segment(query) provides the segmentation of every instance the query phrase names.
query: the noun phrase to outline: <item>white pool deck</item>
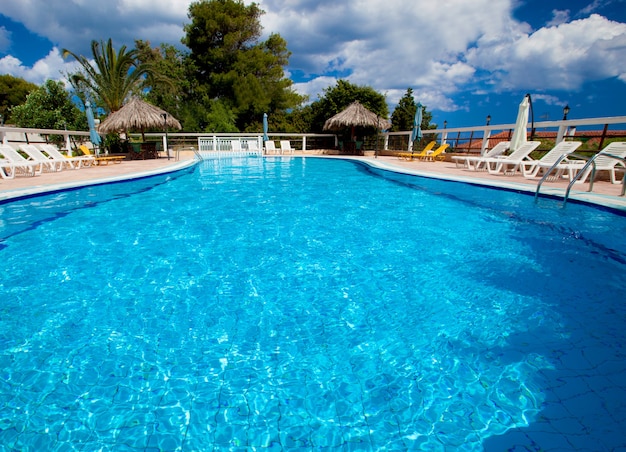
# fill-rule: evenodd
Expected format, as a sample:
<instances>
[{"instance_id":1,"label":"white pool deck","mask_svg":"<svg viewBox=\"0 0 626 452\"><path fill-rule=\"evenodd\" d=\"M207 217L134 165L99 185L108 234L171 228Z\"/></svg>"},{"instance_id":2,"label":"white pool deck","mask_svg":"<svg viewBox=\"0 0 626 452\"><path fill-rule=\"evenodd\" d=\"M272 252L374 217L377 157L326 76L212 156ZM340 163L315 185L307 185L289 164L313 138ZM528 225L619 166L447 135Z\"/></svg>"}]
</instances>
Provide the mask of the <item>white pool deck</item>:
<instances>
[{"instance_id":1,"label":"white pool deck","mask_svg":"<svg viewBox=\"0 0 626 452\"><path fill-rule=\"evenodd\" d=\"M58 191L83 186L137 178L176 171L194 165L193 156L183 157L178 161L163 158L152 160L135 160L75 170L69 169L52 173L46 173L36 176L18 176L13 179L0 179L0 201L7 200L54 191ZM374 157L362 157L303 155L297 155L279 158L311 158L315 157L332 158L340 158L363 161L375 167L420 176L480 185L491 186L535 194L538 179L525 179L519 172L516 176L493 175L483 171L478 172L457 167L454 162L435 162L409 161L390 156ZM589 183L576 184L570 193L570 199L577 200L626 211L626 197L621 196L622 185L603 180L597 180L594 184L592 193L588 191ZM544 182L541 190L542 194L552 195L562 198L568 185L568 180ZM272 159L277 156L267 156Z\"/></svg>"}]
</instances>

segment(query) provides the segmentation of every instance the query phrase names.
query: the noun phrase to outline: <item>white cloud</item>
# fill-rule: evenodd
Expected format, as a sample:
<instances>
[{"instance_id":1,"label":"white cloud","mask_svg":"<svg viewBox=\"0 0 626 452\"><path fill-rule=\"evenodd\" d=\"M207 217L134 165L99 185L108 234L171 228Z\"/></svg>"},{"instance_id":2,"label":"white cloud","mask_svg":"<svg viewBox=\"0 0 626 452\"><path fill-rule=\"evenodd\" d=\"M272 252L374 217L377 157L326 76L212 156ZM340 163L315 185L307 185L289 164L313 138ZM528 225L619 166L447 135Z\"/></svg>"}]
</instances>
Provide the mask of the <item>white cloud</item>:
<instances>
[{"instance_id":1,"label":"white cloud","mask_svg":"<svg viewBox=\"0 0 626 452\"><path fill-rule=\"evenodd\" d=\"M530 34L518 34L508 39L494 40L487 42L479 40L477 47L468 52L467 59L468 63L496 74L496 83L500 89L548 89L575 90L580 88L584 82L622 76L626 71L626 61L623 50L626 45L626 24L611 21L601 16L593 14L589 18L577 20L554 27L547 27Z\"/></svg>"},{"instance_id":2,"label":"white cloud","mask_svg":"<svg viewBox=\"0 0 626 452\"><path fill-rule=\"evenodd\" d=\"M2 14L23 25L32 32L49 40L59 48L66 48L78 54L90 55L90 45L92 40L105 41L111 38L116 46L126 45L132 48L135 39L147 40L154 44L167 43L182 47L180 40L183 35L183 24L188 21L187 17L188 7L192 0L114 0L106 1L74 0L3 0Z\"/></svg>"},{"instance_id":3,"label":"white cloud","mask_svg":"<svg viewBox=\"0 0 626 452\"><path fill-rule=\"evenodd\" d=\"M47 56L37 62L31 67L24 66L20 60L10 55L4 57L0 59L0 73L7 74L22 78L36 84L42 84L46 79L59 80L64 78L64 73L69 72L73 72L77 69L78 63L74 62L69 62L63 59L59 50L56 47L51 50Z\"/></svg>"},{"instance_id":4,"label":"white cloud","mask_svg":"<svg viewBox=\"0 0 626 452\"><path fill-rule=\"evenodd\" d=\"M580 13L586 15L595 12L605 4L608 3L604 0L595 0L592 2L580 11Z\"/></svg>"},{"instance_id":5,"label":"white cloud","mask_svg":"<svg viewBox=\"0 0 626 452\"><path fill-rule=\"evenodd\" d=\"M310 81L301 83L295 83L294 86L295 91L302 95L305 95L309 97L309 102L313 102L317 100L319 94L320 94L327 88L335 85L338 80L334 77L325 76L317 77Z\"/></svg>"},{"instance_id":6,"label":"white cloud","mask_svg":"<svg viewBox=\"0 0 626 452\"><path fill-rule=\"evenodd\" d=\"M626 82L626 60L623 56L626 43L626 25L594 14L571 22L569 10L553 10L546 27L533 31L528 24L514 19L513 12L519 0L450 0L436 2L431 0L356 0L349 2L330 0L261 0L258 6L266 12L261 18L265 34L278 33L285 39L292 54L289 70L308 81L295 84L295 89L313 100L340 77L356 84L370 86L387 96L390 102L397 101L411 86L417 97L431 108L446 111L467 110L466 101L455 101L458 92L544 91L551 89L567 90L580 88L584 82L614 77ZM90 41L112 38L115 46L133 46L135 39L149 40L154 46L165 42L179 47L191 0L112 0L105 2L84 0L3 0L3 15L23 24L30 30L50 40L58 49L67 48L78 54L90 55ZM30 68L10 55L0 60L0 69L11 68L12 72L36 82L47 74L54 79L70 61L60 61L56 49ZM609 5L611 0L595 0L588 8L596 11ZM6 31L0 30L0 48L8 39Z\"/></svg>"},{"instance_id":7,"label":"white cloud","mask_svg":"<svg viewBox=\"0 0 626 452\"><path fill-rule=\"evenodd\" d=\"M0 52L4 53L5 52L10 48L11 42L11 33L4 27L0 27Z\"/></svg>"},{"instance_id":8,"label":"white cloud","mask_svg":"<svg viewBox=\"0 0 626 452\"><path fill-rule=\"evenodd\" d=\"M449 95L473 78L475 70L459 57L489 29L511 31L511 0L477 0L473 2L462 0L449 0L444 3L427 0L416 0L409 5L403 0L363 0L338 4L333 0L324 0L299 3L296 10L291 0L264 0L260 5L268 12L262 19L266 32L275 31L285 38L292 53L291 68L299 68L305 73L346 78L353 83L369 85L382 92L399 94L398 98L402 96L408 87L429 92L435 108L456 109Z\"/></svg>"},{"instance_id":9,"label":"white cloud","mask_svg":"<svg viewBox=\"0 0 626 452\"><path fill-rule=\"evenodd\" d=\"M553 10L552 12L553 16L552 20L545 25L550 26L556 26L569 21L570 17L570 11L568 10Z\"/></svg>"},{"instance_id":10,"label":"white cloud","mask_svg":"<svg viewBox=\"0 0 626 452\"><path fill-rule=\"evenodd\" d=\"M540 100L547 104L548 105L552 105L565 106L566 102L563 101L557 97L552 95L544 94L532 94L531 98L532 98L533 102Z\"/></svg>"}]
</instances>

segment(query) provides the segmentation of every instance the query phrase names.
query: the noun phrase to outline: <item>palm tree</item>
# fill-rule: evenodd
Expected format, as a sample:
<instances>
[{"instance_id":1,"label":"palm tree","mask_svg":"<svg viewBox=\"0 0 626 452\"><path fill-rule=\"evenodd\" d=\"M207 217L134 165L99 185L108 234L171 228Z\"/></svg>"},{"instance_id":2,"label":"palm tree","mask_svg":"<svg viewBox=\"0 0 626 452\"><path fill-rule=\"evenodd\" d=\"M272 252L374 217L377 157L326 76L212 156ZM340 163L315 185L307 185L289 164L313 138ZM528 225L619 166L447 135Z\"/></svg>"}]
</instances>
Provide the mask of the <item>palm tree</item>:
<instances>
[{"instance_id":1,"label":"palm tree","mask_svg":"<svg viewBox=\"0 0 626 452\"><path fill-rule=\"evenodd\" d=\"M93 93L101 100L103 105L111 112L119 110L132 92L140 87L143 78L147 75L155 76L151 65L137 62L137 49L127 50L126 46L122 46L116 54L110 38L105 45L102 41L92 41L91 46L95 68L86 57L74 53L66 49L62 51L63 57L72 56L79 62L84 70L70 76L70 82L80 91L85 88Z\"/></svg>"}]
</instances>

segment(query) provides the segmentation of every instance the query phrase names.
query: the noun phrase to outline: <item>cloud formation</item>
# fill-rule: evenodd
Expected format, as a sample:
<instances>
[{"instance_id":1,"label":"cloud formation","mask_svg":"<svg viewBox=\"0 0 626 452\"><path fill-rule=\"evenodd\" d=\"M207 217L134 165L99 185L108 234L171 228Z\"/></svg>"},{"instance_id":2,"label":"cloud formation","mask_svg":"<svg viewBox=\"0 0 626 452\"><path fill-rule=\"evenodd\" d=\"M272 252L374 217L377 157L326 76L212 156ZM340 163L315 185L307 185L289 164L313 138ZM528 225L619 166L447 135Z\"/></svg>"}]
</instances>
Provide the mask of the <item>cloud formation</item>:
<instances>
[{"instance_id":1,"label":"cloud formation","mask_svg":"<svg viewBox=\"0 0 626 452\"><path fill-rule=\"evenodd\" d=\"M183 25L187 20L188 6L191 0L113 0L98 2L86 0L4 0L2 14L23 25L33 33L48 39L59 48L67 48L77 53L90 55L90 41L112 39L118 45L133 46L135 39L149 40L156 45L165 42L181 46L180 41L183 35Z\"/></svg>"},{"instance_id":2,"label":"cloud formation","mask_svg":"<svg viewBox=\"0 0 626 452\"><path fill-rule=\"evenodd\" d=\"M7 52L10 46L11 42L11 33L4 27L0 27L0 52Z\"/></svg>"},{"instance_id":3,"label":"cloud formation","mask_svg":"<svg viewBox=\"0 0 626 452\"><path fill-rule=\"evenodd\" d=\"M544 90L548 89L571 90L579 89L584 82L615 77L623 77L626 72L626 60L622 49L626 48L626 24L610 21L601 16L594 14L587 18L540 29L532 33L521 33L508 39L480 39L476 47L468 51L466 58L471 65L485 69L497 74L495 83L499 89L504 90L525 87L529 89Z\"/></svg>"},{"instance_id":4,"label":"cloud formation","mask_svg":"<svg viewBox=\"0 0 626 452\"><path fill-rule=\"evenodd\" d=\"M611 2L596 0L577 12L566 10L548 11L542 26L535 27L514 17L519 0L447 0L443 2L428 0L359 0L338 3L334 0L261 0L259 5L267 13L260 18L266 34L278 33L286 39L292 55L288 69L296 81L295 89L315 100L325 87L334 85L337 79L345 78L356 84L370 86L386 95L393 104L411 87L419 98L431 108L446 111L464 110L468 107L454 98L458 92L500 92L560 90L576 90L589 81L616 78L626 82L626 24L610 20L596 12ZM4 0L2 14L25 25L31 31L50 40L55 47L45 58L29 68L10 54L0 60L0 71L18 75L39 84L47 77L59 78L59 70L67 71L68 61L61 60L58 49L66 48L89 56L91 40L113 39L115 45L133 46L135 39L149 40L154 46L164 42L180 48L190 0L113 0L105 2L54 0ZM11 34L0 28L0 49L10 49Z\"/></svg>"},{"instance_id":5,"label":"cloud formation","mask_svg":"<svg viewBox=\"0 0 626 452\"><path fill-rule=\"evenodd\" d=\"M325 86L333 84L333 74L347 78L354 83L371 85L395 101L411 86L420 98L432 100L428 105L444 111L466 108L453 102L452 96L460 90L471 89L473 85L489 86L495 91L536 90L557 89L564 90L579 89L585 81L625 76L626 60L618 50L626 38L626 24L611 21L597 14L569 22L569 11L553 10L544 27L533 31L529 24L514 19L515 2L486 0L433 2L429 0L416 0L408 8L406 2L397 0L363 0L335 7L332 0L309 2L295 10L291 0L263 0L262 5L267 12L266 27L286 37L290 50L295 53L291 64L305 73L312 81L298 85L298 89L309 94L319 85L316 76L321 76Z\"/></svg>"},{"instance_id":6,"label":"cloud formation","mask_svg":"<svg viewBox=\"0 0 626 452\"><path fill-rule=\"evenodd\" d=\"M10 55L4 57L0 59L0 74L8 74L25 79L34 83L40 84L49 79L57 80L61 79L63 74L73 72L78 69L78 64L74 61L68 61L64 60L58 48L54 47L47 56L39 60L31 67L24 65L22 61Z\"/></svg>"}]
</instances>

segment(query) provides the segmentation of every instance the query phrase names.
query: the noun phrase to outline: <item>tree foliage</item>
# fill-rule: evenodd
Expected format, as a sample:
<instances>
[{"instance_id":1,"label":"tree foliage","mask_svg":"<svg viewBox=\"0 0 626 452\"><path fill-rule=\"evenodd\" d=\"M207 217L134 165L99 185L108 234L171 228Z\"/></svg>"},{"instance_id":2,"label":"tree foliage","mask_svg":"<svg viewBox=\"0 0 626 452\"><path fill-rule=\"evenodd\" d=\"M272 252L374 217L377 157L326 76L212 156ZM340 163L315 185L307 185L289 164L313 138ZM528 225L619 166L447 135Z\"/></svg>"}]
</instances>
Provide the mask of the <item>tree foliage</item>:
<instances>
[{"instance_id":1,"label":"tree foliage","mask_svg":"<svg viewBox=\"0 0 626 452\"><path fill-rule=\"evenodd\" d=\"M163 44L153 49L149 41L135 40L135 46L137 53L137 59L140 63L151 67L153 71L147 74L144 84L146 88L144 96L147 101L165 110L180 121L186 131L193 131L204 130L197 127L203 122L201 118L205 115L206 108L202 107L202 103L210 101L203 95L194 78L194 72L191 67L191 62L185 53L168 44ZM161 83L163 79L168 80L170 83Z\"/></svg>"},{"instance_id":2,"label":"tree foliage","mask_svg":"<svg viewBox=\"0 0 626 452\"><path fill-rule=\"evenodd\" d=\"M246 4L241 0L197 0L190 5L188 15L190 23L184 26L186 34L182 41L190 51L181 51L170 45L162 44L154 49L148 41L136 40L134 49L128 50L124 45L116 52L111 41L91 41L92 59L63 49L64 57L73 56L80 64L81 70L67 75L76 95L84 101L88 99L95 105L103 107L110 112L117 111L131 94L140 94L148 101L164 109L181 121L185 131L218 132L261 131L263 113L269 114L270 130L277 132L321 132L325 121L356 100L380 116L389 117L385 96L375 91L372 87L355 85L345 80L339 80L335 86L327 88L322 96L312 104L301 107L306 98L295 92L292 81L285 76L285 68L288 64L290 55L286 42L280 35L272 33L263 41L260 18L264 13L256 3Z\"/></svg>"},{"instance_id":3,"label":"tree foliage","mask_svg":"<svg viewBox=\"0 0 626 452\"><path fill-rule=\"evenodd\" d=\"M211 86L211 97L218 97L229 94L231 90L230 83L225 80L237 62L239 53L249 50L261 35L260 17L262 12L254 2L247 7L242 1L228 0L203 0L192 3L189 7L189 16L191 23L185 26L186 35L182 41L192 51L190 56L196 67L199 74L205 77Z\"/></svg>"},{"instance_id":4,"label":"tree foliage","mask_svg":"<svg viewBox=\"0 0 626 452\"><path fill-rule=\"evenodd\" d=\"M93 95L97 104L103 106L111 113L119 110L130 95L141 91L143 79L149 74L156 78L156 73L151 65L139 63L137 59L137 49L127 50L126 46L122 46L116 54L111 38L106 43L93 40L91 46L95 68L87 57L73 53L67 49L63 49L63 57L73 56L80 64L83 70L69 76L78 96Z\"/></svg>"},{"instance_id":5,"label":"tree foliage","mask_svg":"<svg viewBox=\"0 0 626 452\"><path fill-rule=\"evenodd\" d=\"M11 121L11 109L16 106L24 103L29 93L38 89L38 86L23 79L6 74L7 75L0 75L0 113L3 118L3 122L7 123Z\"/></svg>"},{"instance_id":6,"label":"tree foliage","mask_svg":"<svg viewBox=\"0 0 626 452\"><path fill-rule=\"evenodd\" d=\"M220 108L227 107L234 116L237 129L244 130L259 123L259 119L264 112L273 113L297 107L305 99L293 90L292 81L285 77L283 68L287 65L290 54L285 40L277 34L271 34L266 41L259 41L261 34L260 16L264 13L255 3L248 5L239 0L203 0L190 4L189 15L191 23L185 26L186 35L182 42L191 50L189 58L199 85L203 87L208 99L220 101Z\"/></svg>"},{"instance_id":7,"label":"tree foliage","mask_svg":"<svg viewBox=\"0 0 626 452\"><path fill-rule=\"evenodd\" d=\"M359 86L351 83L345 80L338 80L336 86L326 88L322 97L310 105L310 112L302 112L300 117L308 117L310 121L310 125L309 131L316 132L322 132L325 121L343 110L353 102L358 101L367 108L378 115L384 118L388 118L388 109L385 96L379 93L369 86Z\"/></svg>"},{"instance_id":8,"label":"tree foliage","mask_svg":"<svg viewBox=\"0 0 626 452\"><path fill-rule=\"evenodd\" d=\"M417 106L415 101L412 88L408 88L406 93L399 101L391 116L392 126L392 131L403 131L412 130ZM425 105L423 105L421 128L423 130L432 129L436 128L436 125L431 125L432 113L428 112Z\"/></svg>"},{"instance_id":9,"label":"tree foliage","mask_svg":"<svg viewBox=\"0 0 626 452\"><path fill-rule=\"evenodd\" d=\"M72 130L87 130L88 128L86 117L76 106L72 101L70 95L66 90L62 82L47 80L43 85L28 95L24 104L17 106L12 109L12 121L19 127L51 129L61 130L65 128Z\"/></svg>"}]
</instances>

